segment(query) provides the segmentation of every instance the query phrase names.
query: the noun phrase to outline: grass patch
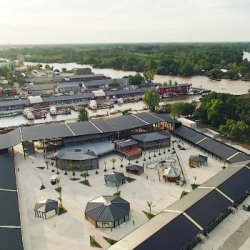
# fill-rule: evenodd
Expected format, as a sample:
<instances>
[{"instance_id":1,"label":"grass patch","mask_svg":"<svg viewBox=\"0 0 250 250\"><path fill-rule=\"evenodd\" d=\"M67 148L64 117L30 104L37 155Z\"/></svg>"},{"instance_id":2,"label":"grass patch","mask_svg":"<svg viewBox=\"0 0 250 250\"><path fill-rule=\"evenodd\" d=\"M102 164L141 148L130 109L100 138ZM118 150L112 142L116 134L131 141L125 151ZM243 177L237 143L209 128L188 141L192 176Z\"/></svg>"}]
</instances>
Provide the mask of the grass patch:
<instances>
[{"instance_id":1,"label":"grass patch","mask_svg":"<svg viewBox=\"0 0 250 250\"><path fill-rule=\"evenodd\" d=\"M189 165L190 168L197 168L195 166Z\"/></svg>"},{"instance_id":2,"label":"grass patch","mask_svg":"<svg viewBox=\"0 0 250 250\"><path fill-rule=\"evenodd\" d=\"M126 181L128 181L130 183L136 180L136 179L129 177L125 177Z\"/></svg>"},{"instance_id":3,"label":"grass patch","mask_svg":"<svg viewBox=\"0 0 250 250\"><path fill-rule=\"evenodd\" d=\"M98 242L91 236L90 237L90 244L93 248L94 247L102 248Z\"/></svg>"},{"instance_id":4,"label":"grass patch","mask_svg":"<svg viewBox=\"0 0 250 250\"><path fill-rule=\"evenodd\" d=\"M118 192L113 194L114 196L119 197L120 197L120 195L121 191Z\"/></svg>"},{"instance_id":5,"label":"grass patch","mask_svg":"<svg viewBox=\"0 0 250 250\"><path fill-rule=\"evenodd\" d=\"M193 190L194 190L198 187L201 186L196 184L191 184Z\"/></svg>"},{"instance_id":6,"label":"grass patch","mask_svg":"<svg viewBox=\"0 0 250 250\"><path fill-rule=\"evenodd\" d=\"M104 237L103 238L111 245L115 244L117 241L113 239Z\"/></svg>"},{"instance_id":7,"label":"grass patch","mask_svg":"<svg viewBox=\"0 0 250 250\"><path fill-rule=\"evenodd\" d=\"M45 186L43 185L41 185L40 190L46 189L45 188Z\"/></svg>"},{"instance_id":8,"label":"grass patch","mask_svg":"<svg viewBox=\"0 0 250 250\"><path fill-rule=\"evenodd\" d=\"M189 192L184 191L181 193L181 197L179 198L182 198L188 194Z\"/></svg>"},{"instance_id":9,"label":"grass patch","mask_svg":"<svg viewBox=\"0 0 250 250\"><path fill-rule=\"evenodd\" d=\"M67 212L67 211L61 204L59 207L59 215L61 215Z\"/></svg>"},{"instance_id":10,"label":"grass patch","mask_svg":"<svg viewBox=\"0 0 250 250\"><path fill-rule=\"evenodd\" d=\"M85 180L80 182L82 184L90 187L90 184L88 180Z\"/></svg>"},{"instance_id":11,"label":"grass patch","mask_svg":"<svg viewBox=\"0 0 250 250\"><path fill-rule=\"evenodd\" d=\"M61 193L62 188L60 187L54 189L57 191L60 195Z\"/></svg>"},{"instance_id":12,"label":"grass patch","mask_svg":"<svg viewBox=\"0 0 250 250\"><path fill-rule=\"evenodd\" d=\"M151 214L145 211L142 211L147 217L149 220L153 218L154 217L156 216L153 214Z\"/></svg>"}]
</instances>

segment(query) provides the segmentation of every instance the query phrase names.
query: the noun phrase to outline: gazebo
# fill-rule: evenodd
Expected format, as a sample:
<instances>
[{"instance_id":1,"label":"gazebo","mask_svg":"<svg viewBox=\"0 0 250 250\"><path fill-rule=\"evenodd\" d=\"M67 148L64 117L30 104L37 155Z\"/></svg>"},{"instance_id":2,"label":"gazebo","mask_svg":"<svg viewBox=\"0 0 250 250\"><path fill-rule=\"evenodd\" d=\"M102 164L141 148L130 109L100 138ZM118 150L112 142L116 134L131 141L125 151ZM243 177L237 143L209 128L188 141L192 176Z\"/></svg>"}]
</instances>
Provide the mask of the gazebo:
<instances>
[{"instance_id":1,"label":"gazebo","mask_svg":"<svg viewBox=\"0 0 250 250\"><path fill-rule=\"evenodd\" d=\"M180 180L180 171L176 168L173 166L169 168L164 170L163 174L163 178L165 181L172 182L177 182L175 181Z\"/></svg>"},{"instance_id":2,"label":"gazebo","mask_svg":"<svg viewBox=\"0 0 250 250\"><path fill-rule=\"evenodd\" d=\"M115 187L117 182L119 182L119 185L121 185L125 184L125 177L123 173L117 172L113 171L115 172L112 172L106 175L104 175L104 178L106 186L110 186Z\"/></svg>"},{"instance_id":3,"label":"gazebo","mask_svg":"<svg viewBox=\"0 0 250 250\"><path fill-rule=\"evenodd\" d=\"M37 203L36 204L34 209L35 213L35 217L39 217L45 219L49 218L57 214L58 214L58 201L48 199Z\"/></svg>"},{"instance_id":4,"label":"gazebo","mask_svg":"<svg viewBox=\"0 0 250 250\"><path fill-rule=\"evenodd\" d=\"M202 165L207 165L207 161L208 157L201 155L192 155L194 156L190 156L189 161L189 165L193 166L194 167L200 167Z\"/></svg>"},{"instance_id":5,"label":"gazebo","mask_svg":"<svg viewBox=\"0 0 250 250\"><path fill-rule=\"evenodd\" d=\"M128 165L126 168L126 172L129 173L131 173L137 175L142 175L140 174L144 173L144 167L137 165Z\"/></svg>"},{"instance_id":6,"label":"gazebo","mask_svg":"<svg viewBox=\"0 0 250 250\"><path fill-rule=\"evenodd\" d=\"M130 206L129 202L128 202L120 197L110 196L101 196L89 202L88 203L85 210L85 219L87 220L96 227L103 228L114 228L125 222L129 220L129 216Z\"/></svg>"}]
</instances>

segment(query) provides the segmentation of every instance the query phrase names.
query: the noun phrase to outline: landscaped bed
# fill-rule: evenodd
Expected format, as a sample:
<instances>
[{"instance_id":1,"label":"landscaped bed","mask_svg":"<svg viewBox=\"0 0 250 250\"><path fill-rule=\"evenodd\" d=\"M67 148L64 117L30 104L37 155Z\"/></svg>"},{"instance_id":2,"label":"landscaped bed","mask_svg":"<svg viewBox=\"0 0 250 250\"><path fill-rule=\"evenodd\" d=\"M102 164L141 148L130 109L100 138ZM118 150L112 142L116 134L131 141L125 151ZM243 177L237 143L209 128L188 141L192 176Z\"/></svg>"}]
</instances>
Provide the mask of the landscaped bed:
<instances>
[{"instance_id":1,"label":"landscaped bed","mask_svg":"<svg viewBox=\"0 0 250 250\"><path fill-rule=\"evenodd\" d=\"M111 245L115 244L117 241L113 239L104 237L103 238Z\"/></svg>"},{"instance_id":2,"label":"landscaped bed","mask_svg":"<svg viewBox=\"0 0 250 250\"><path fill-rule=\"evenodd\" d=\"M58 214L61 215L67 212L67 210L61 205L59 206L59 210Z\"/></svg>"},{"instance_id":3,"label":"landscaped bed","mask_svg":"<svg viewBox=\"0 0 250 250\"><path fill-rule=\"evenodd\" d=\"M129 177L125 177L126 181L130 183L131 182L135 181L136 179Z\"/></svg>"},{"instance_id":4,"label":"landscaped bed","mask_svg":"<svg viewBox=\"0 0 250 250\"><path fill-rule=\"evenodd\" d=\"M98 242L91 236L90 237L90 244L93 248L94 247L102 248Z\"/></svg>"},{"instance_id":5,"label":"landscaped bed","mask_svg":"<svg viewBox=\"0 0 250 250\"><path fill-rule=\"evenodd\" d=\"M82 184L90 187L90 184L88 180L85 180L80 182Z\"/></svg>"},{"instance_id":6,"label":"landscaped bed","mask_svg":"<svg viewBox=\"0 0 250 250\"><path fill-rule=\"evenodd\" d=\"M151 214L145 211L142 211L147 217L149 220L153 218L154 217L156 216L153 214Z\"/></svg>"}]
</instances>

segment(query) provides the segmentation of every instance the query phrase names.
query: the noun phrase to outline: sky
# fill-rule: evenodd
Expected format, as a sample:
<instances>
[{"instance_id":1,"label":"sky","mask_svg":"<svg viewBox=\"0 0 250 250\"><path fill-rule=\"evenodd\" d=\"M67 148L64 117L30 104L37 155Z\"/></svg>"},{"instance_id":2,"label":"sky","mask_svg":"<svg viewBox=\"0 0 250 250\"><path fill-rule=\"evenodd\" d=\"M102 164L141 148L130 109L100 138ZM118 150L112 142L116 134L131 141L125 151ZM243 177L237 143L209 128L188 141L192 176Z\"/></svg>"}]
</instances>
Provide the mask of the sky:
<instances>
[{"instance_id":1,"label":"sky","mask_svg":"<svg viewBox=\"0 0 250 250\"><path fill-rule=\"evenodd\" d=\"M209 42L250 41L250 0L151 0L44 0L0 0L0 44L54 44L77 43L140 43L163 42Z\"/></svg>"}]
</instances>

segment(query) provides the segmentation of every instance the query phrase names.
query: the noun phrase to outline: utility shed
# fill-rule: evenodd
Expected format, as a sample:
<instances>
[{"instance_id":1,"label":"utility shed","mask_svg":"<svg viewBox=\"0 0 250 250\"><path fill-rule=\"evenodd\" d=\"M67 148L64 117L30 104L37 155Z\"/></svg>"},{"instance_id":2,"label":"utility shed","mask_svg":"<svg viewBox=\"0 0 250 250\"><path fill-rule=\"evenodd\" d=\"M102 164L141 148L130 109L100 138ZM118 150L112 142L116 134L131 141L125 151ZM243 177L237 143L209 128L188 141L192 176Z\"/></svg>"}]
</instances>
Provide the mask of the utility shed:
<instances>
[{"instance_id":1,"label":"utility shed","mask_svg":"<svg viewBox=\"0 0 250 250\"><path fill-rule=\"evenodd\" d=\"M112 172L106 175L104 175L104 178L106 186L109 186L116 187L117 184L115 183L119 183L119 185L121 185L125 184L125 177L123 173L117 172L113 171L115 172Z\"/></svg>"}]
</instances>

